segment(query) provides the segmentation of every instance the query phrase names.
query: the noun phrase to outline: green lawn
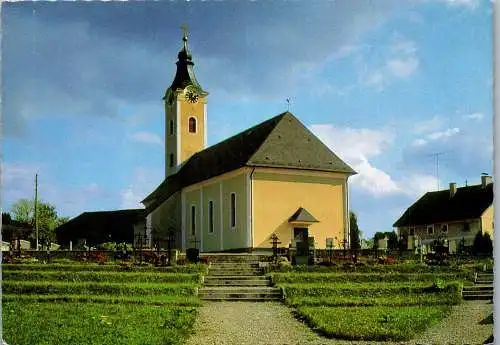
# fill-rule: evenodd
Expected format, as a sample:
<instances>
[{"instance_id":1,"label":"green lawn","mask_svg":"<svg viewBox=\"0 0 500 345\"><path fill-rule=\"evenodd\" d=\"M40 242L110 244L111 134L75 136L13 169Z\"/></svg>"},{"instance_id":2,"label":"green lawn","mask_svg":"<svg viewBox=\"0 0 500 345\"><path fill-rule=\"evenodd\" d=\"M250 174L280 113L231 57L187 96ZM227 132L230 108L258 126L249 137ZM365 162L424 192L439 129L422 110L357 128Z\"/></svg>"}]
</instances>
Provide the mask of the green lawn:
<instances>
[{"instance_id":1,"label":"green lawn","mask_svg":"<svg viewBox=\"0 0 500 345\"><path fill-rule=\"evenodd\" d=\"M151 267L137 267L103 266L88 264L79 264L27 265L3 265L2 299L3 337L9 344L22 345L68 345L93 344L105 345L110 344L145 345L183 344L193 326L197 313L197 308L201 303L195 293L200 281L200 273L207 269L202 265L181 266L162 271Z\"/></svg>"},{"instance_id":2,"label":"green lawn","mask_svg":"<svg viewBox=\"0 0 500 345\"><path fill-rule=\"evenodd\" d=\"M296 311L297 316L302 319L313 328L322 334L328 337L355 340L377 340L381 341L394 340L398 341L405 340L409 340L428 327L437 323L451 311L450 307L427 306L423 307L347 307L299 307Z\"/></svg>"},{"instance_id":3,"label":"green lawn","mask_svg":"<svg viewBox=\"0 0 500 345\"><path fill-rule=\"evenodd\" d=\"M21 345L79 345L83 344L92 345L105 345L182 344L196 317L196 308L190 307L139 305L122 304L116 305L85 303L41 303L29 301L2 302L4 339L10 344Z\"/></svg>"},{"instance_id":4,"label":"green lawn","mask_svg":"<svg viewBox=\"0 0 500 345\"><path fill-rule=\"evenodd\" d=\"M305 272L272 273L273 282L284 290L287 305L295 309L293 313L316 331L328 337L350 340L392 341L409 340L428 327L441 321L451 311L451 306L462 302L461 287L470 274L461 270L453 271L448 269L430 272L420 267L421 273L404 273L406 267L402 266L392 272L382 271L376 273L369 271L365 273L355 272Z\"/></svg>"}]
</instances>

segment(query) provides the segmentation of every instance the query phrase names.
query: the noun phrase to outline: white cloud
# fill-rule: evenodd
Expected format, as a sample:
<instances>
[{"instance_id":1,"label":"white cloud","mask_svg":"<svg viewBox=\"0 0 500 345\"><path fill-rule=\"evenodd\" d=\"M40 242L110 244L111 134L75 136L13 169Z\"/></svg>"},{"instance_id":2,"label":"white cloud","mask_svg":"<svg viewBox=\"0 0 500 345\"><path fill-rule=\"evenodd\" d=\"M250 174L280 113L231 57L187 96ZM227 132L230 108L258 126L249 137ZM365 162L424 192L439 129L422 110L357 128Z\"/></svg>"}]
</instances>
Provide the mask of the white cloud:
<instances>
[{"instance_id":1,"label":"white cloud","mask_svg":"<svg viewBox=\"0 0 500 345\"><path fill-rule=\"evenodd\" d=\"M397 35L394 41L387 49L384 61L371 71L365 72L361 78L363 85L374 87L380 91L388 84L399 79L405 79L411 76L417 72L420 64L420 61L417 55L417 47L415 42L401 38L401 36Z\"/></svg>"},{"instance_id":2,"label":"white cloud","mask_svg":"<svg viewBox=\"0 0 500 345\"><path fill-rule=\"evenodd\" d=\"M484 114L480 113L473 113L471 114L467 114L463 116L466 120L469 120L480 121L484 118Z\"/></svg>"},{"instance_id":3,"label":"white cloud","mask_svg":"<svg viewBox=\"0 0 500 345\"><path fill-rule=\"evenodd\" d=\"M476 8L479 4L478 0L444 0L446 3L452 6L462 6L467 7L472 9Z\"/></svg>"},{"instance_id":4,"label":"white cloud","mask_svg":"<svg viewBox=\"0 0 500 345\"><path fill-rule=\"evenodd\" d=\"M426 192L435 190L437 185L437 180L435 176L419 173L410 173L400 179L396 179L388 172L380 169L374 166L370 159L374 157L382 155L393 143L395 135L392 132L384 129L379 130L369 129L357 129L346 127L337 127L330 124L317 124L310 127L312 132L335 153L355 170L359 173L350 179L353 187L364 191L377 198L382 197L398 195L404 195L411 196L412 198L421 196ZM445 133L455 133L454 128Z\"/></svg>"},{"instance_id":5,"label":"white cloud","mask_svg":"<svg viewBox=\"0 0 500 345\"><path fill-rule=\"evenodd\" d=\"M391 53L396 54L402 54L407 55L405 56L411 55L416 53L417 49L415 42L407 40L401 40L391 45L390 49Z\"/></svg>"},{"instance_id":6,"label":"white cloud","mask_svg":"<svg viewBox=\"0 0 500 345\"><path fill-rule=\"evenodd\" d=\"M434 191L437 189L437 178L434 176L423 174L413 174L408 177L402 179L398 184L400 189L403 193L413 197L417 197L421 196L427 192Z\"/></svg>"},{"instance_id":7,"label":"white cloud","mask_svg":"<svg viewBox=\"0 0 500 345\"><path fill-rule=\"evenodd\" d=\"M424 139L421 138L417 139L412 142L412 146L422 146L426 144L428 142Z\"/></svg>"},{"instance_id":8,"label":"white cloud","mask_svg":"<svg viewBox=\"0 0 500 345\"><path fill-rule=\"evenodd\" d=\"M419 60L413 57L405 59L392 59L387 61L387 67L390 72L395 76L399 78L406 78L413 74L417 69L419 65Z\"/></svg>"},{"instance_id":9,"label":"white cloud","mask_svg":"<svg viewBox=\"0 0 500 345\"><path fill-rule=\"evenodd\" d=\"M97 193L100 189L100 188L97 183L92 183L84 187L84 190L90 193Z\"/></svg>"},{"instance_id":10,"label":"white cloud","mask_svg":"<svg viewBox=\"0 0 500 345\"><path fill-rule=\"evenodd\" d=\"M355 164L353 168L359 173L351 178L352 184L367 191L377 197L401 192L396 182L391 177L389 174L373 166L367 160L363 160L359 163Z\"/></svg>"},{"instance_id":11,"label":"white cloud","mask_svg":"<svg viewBox=\"0 0 500 345\"><path fill-rule=\"evenodd\" d=\"M433 132L438 130L442 128L446 122L445 118L441 116L434 116L433 118L426 120L420 122L413 125L413 132L416 133L420 133Z\"/></svg>"},{"instance_id":12,"label":"white cloud","mask_svg":"<svg viewBox=\"0 0 500 345\"><path fill-rule=\"evenodd\" d=\"M130 208L143 208L141 201L163 181L163 177L162 172L158 169L151 169L143 167L138 167L134 169L131 179L132 181L129 186L120 192L121 203L120 207L129 209Z\"/></svg>"},{"instance_id":13,"label":"white cloud","mask_svg":"<svg viewBox=\"0 0 500 345\"><path fill-rule=\"evenodd\" d=\"M130 209L141 208L141 206L140 202L143 198L142 196L138 195L136 195L132 189L133 188L128 188L121 192L121 207L125 209Z\"/></svg>"},{"instance_id":14,"label":"white cloud","mask_svg":"<svg viewBox=\"0 0 500 345\"><path fill-rule=\"evenodd\" d=\"M330 124L319 124L311 126L311 130L334 152L349 164L352 168L358 172L358 175L353 176L351 180L354 186L365 190L376 197L400 192L396 183L389 174L373 166L368 159L379 155L394 141L394 134L386 130L357 129L346 127L336 127Z\"/></svg>"},{"instance_id":15,"label":"white cloud","mask_svg":"<svg viewBox=\"0 0 500 345\"><path fill-rule=\"evenodd\" d=\"M364 84L368 86L372 86L380 90L382 89L387 79L387 78L383 71L379 70L378 71L374 71L369 74L365 79Z\"/></svg>"},{"instance_id":16,"label":"white cloud","mask_svg":"<svg viewBox=\"0 0 500 345\"><path fill-rule=\"evenodd\" d=\"M435 140L447 138L457 134L461 131L460 130L459 128L451 128L446 130L432 133L427 136L428 139L431 140Z\"/></svg>"},{"instance_id":17,"label":"white cloud","mask_svg":"<svg viewBox=\"0 0 500 345\"><path fill-rule=\"evenodd\" d=\"M129 136L131 140L142 143L151 144L164 145L160 136L154 133L144 131L140 131L133 134Z\"/></svg>"},{"instance_id":18,"label":"white cloud","mask_svg":"<svg viewBox=\"0 0 500 345\"><path fill-rule=\"evenodd\" d=\"M437 131L430 133L425 136L425 138L418 138L413 141L412 144L413 147L420 147L428 144L433 141L442 140L444 140L460 133L460 129L456 127L454 128L449 128L445 130Z\"/></svg>"}]
</instances>

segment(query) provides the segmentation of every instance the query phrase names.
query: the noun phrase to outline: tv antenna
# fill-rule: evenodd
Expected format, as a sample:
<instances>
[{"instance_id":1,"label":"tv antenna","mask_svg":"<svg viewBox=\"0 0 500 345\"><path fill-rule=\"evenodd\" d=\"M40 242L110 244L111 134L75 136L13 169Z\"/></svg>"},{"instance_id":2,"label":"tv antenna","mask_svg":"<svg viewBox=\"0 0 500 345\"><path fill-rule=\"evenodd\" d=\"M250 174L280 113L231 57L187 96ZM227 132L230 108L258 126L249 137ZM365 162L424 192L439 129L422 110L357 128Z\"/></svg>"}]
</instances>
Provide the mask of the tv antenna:
<instances>
[{"instance_id":1,"label":"tv antenna","mask_svg":"<svg viewBox=\"0 0 500 345\"><path fill-rule=\"evenodd\" d=\"M436 160L436 171L437 187L438 192L440 187L439 182L439 157L447 152L441 151L443 152L438 152L430 154L430 156L434 156Z\"/></svg>"}]
</instances>

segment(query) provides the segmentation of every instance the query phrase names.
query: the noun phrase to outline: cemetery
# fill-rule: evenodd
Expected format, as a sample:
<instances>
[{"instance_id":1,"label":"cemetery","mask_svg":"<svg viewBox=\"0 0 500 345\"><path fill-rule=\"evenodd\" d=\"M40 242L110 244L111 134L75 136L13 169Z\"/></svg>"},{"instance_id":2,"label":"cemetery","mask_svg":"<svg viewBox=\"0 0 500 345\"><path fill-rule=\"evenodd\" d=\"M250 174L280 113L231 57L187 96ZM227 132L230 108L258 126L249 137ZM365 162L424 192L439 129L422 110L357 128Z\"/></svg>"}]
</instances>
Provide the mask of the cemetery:
<instances>
[{"instance_id":1,"label":"cemetery","mask_svg":"<svg viewBox=\"0 0 500 345\"><path fill-rule=\"evenodd\" d=\"M267 253L256 254L200 253L192 250L188 256L137 249L118 258L101 251L87 251L85 255L75 255L75 259L39 257L26 251L5 255L11 263L2 265L4 339L9 344L35 344L37 339L44 339L44 344L77 344L91 333L88 344L143 344L145 340L152 344L182 344L191 336L199 308L207 303L222 301L249 301L257 303L280 303L287 306L297 320L306 324L323 337L349 340L408 341L450 314L452 306L459 305L465 297L464 291L474 287L474 282L492 284L492 278L483 270L492 268L490 259L458 260L445 266L428 265L417 261L381 261L374 257L356 256L349 252L323 253L309 249L302 259L289 261L290 254L278 249L278 239L274 237L273 250ZM491 299L493 295L478 290L471 298L478 299ZM170 260L158 260L162 255ZM304 261L311 264L296 264Z\"/></svg>"}]
</instances>

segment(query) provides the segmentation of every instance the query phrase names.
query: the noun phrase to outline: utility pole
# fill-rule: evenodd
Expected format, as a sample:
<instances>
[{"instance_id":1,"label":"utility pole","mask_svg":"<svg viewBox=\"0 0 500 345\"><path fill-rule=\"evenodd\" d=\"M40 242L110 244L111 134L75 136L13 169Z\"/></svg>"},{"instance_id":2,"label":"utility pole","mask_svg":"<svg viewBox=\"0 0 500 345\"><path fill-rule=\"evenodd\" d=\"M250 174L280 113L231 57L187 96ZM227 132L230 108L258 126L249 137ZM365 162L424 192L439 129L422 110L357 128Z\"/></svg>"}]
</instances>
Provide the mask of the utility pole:
<instances>
[{"instance_id":1,"label":"utility pole","mask_svg":"<svg viewBox=\"0 0 500 345\"><path fill-rule=\"evenodd\" d=\"M34 210L34 219L36 235L36 250L40 249L39 248L38 226L38 218L37 214L38 200L38 174L36 174L35 177L35 191Z\"/></svg>"}]
</instances>

